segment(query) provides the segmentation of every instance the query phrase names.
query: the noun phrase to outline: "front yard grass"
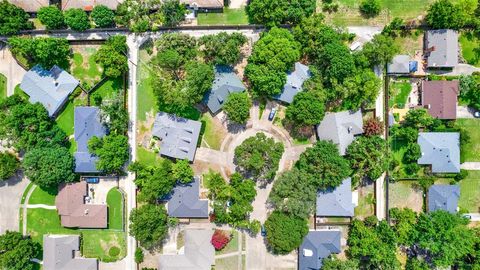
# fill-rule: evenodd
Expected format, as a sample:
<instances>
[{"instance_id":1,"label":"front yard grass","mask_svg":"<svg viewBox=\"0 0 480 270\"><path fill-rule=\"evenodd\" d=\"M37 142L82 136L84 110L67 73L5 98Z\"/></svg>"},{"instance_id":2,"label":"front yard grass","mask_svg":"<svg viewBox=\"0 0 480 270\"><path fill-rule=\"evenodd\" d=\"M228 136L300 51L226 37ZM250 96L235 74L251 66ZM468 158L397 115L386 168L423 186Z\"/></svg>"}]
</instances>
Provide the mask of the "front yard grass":
<instances>
[{"instance_id":1,"label":"front yard grass","mask_svg":"<svg viewBox=\"0 0 480 270\"><path fill-rule=\"evenodd\" d=\"M112 188L107 194L108 216L108 228L114 230L123 230L123 214L124 210L123 203L123 196L121 192L116 188Z\"/></svg>"},{"instance_id":2,"label":"front yard grass","mask_svg":"<svg viewBox=\"0 0 480 270\"><path fill-rule=\"evenodd\" d=\"M393 82L391 85L391 97L389 100L389 106L390 108L394 107L404 109L407 102L408 97L412 89L410 82L406 81L400 81L398 82Z\"/></svg>"},{"instance_id":3,"label":"front yard grass","mask_svg":"<svg viewBox=\"0 0 480 270\"><path fill-rule=\"evenodd\" d=\"M460 187L460 191L459 208L467 210L471 213L480 213L480 171L469 171L469 174L467 178L462 180L459 183Z\"/></svg>"},{"instance_id":4,"label":"front yard grass","mask_svg":"<svg viewBox=\"0 0 480 270\"><path fill-rule=\"evenodd\" d=\"M200 120L202 123L202 127L204 127L201 145L216 150L220 150L221 144L225 136L225 131L220 126L215 123L213 118L209 112L205 112L202 116Z\"/></svg>"},{"instance_id":5,"label":"front yard grass","mask_svg":"<svg viewBox=\"0 0 480 270\"><path fill-rule=\"evenodd\" d=\"M139 146L137 146L137 158L136 160L141 163L147 165L152 165L150 166L157 165L161 162L162 159L159 154L148 150L143 147Z\"/></svg>"},{"instance_id":6,"label":"front yard grass","mask_svg":"<svg viewBox=\"0 0 480 270\"><path fill-rule=\"evenodd\" d=\"M239 241L238 243L239 236L239 232L235 230L231 230L233 231L227 231L227 232L232 234L232 237L230 241L222 250L218 251L216 251L216 255L226 254L234 252L238 252L238 247Z\"/></svg>"},{"instance_id":7,"label":"front yard grass","mask_svg":"<svg viewBox=\"0 0 480 270\"><path fill-rule=\"evenodd\" d=\"M480 66L480 37L471 32L465 32L467 33L462 33L459 40L461 47L462 54L463 58L468 62L466 63L476 66Z\"/></svg>"},{"instance_id":8,"label":"front yard grass","mask_svg":"<svg viewBox=\"0 0 480 270\"><path fill-rule=\"evenodd\" d=\"M56 190L52 191L48 191L44 190L38 186L37 186L32 193L29 199L28 205L29 204L36 204L55 205Z\"/></svg>"},{"instance_id":9,"label":"front yard grass","mask_svg":"<svg viewBox=\"0 0 480 270\"><path fill-rule=\"evenodd\" d=\"M1 74L0 75L0 100L5 99L7 96L7 79L5 75Z\"/></svg>"},{"instance_id":10,"label":"front yard grass","mask_svg":"<svg viewBox=\"0 0 480 270\"><path fill-rule=\"evenodd\" d=\"M199 13L197 18L198 20L198 25L243 25L248 24L248 18L245 12L245 8L238 9L234 9L224 8L223 13Z\"/></svg>"},{"instance_id":11,"label":"front yard grass","mask_svg":"<svg viewBox=\"0 0 480 270\"><path fill-rule=\"evenodd\" d=\"M461 162L476 161L480 161L480 119L456 119L456 126L460 128L464 128L468 134L470 138L469 142L461 145Z\"/></svg>"},{"instance_id":12,"label":"front yard grass","mask_svg":"<svg viewBox=\"0 0 480 270\"><path fill-rule=\"evenodd\" d=\"M139 57L141 61L139 61L138 71L137 78L138 76L137 97L137 117L139 121L146 121L146 114L151 112L151 113L155 114L158 110L156 103L156 98L154 94L153 89L150 73L148 65L151 57L144 48L139 53Z\"/></svg>"}]
</instances>

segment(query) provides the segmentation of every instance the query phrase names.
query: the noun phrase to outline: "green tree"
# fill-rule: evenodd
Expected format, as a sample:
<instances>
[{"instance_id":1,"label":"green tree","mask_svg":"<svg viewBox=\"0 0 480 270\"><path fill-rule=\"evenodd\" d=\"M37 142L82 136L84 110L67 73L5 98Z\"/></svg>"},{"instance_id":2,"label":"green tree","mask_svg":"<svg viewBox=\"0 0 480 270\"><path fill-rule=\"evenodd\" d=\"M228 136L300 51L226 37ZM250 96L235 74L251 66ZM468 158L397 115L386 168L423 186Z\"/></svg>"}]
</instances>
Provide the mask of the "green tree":
<instances>
[{"instance_id":1,"label":"green tree","mask_svg":"<svg viewBox=\"0 0 480 270\"><path fill-rule=\"evenodd\" d=\"M241 55L240 48L247 42L247 38L243 34L234 32L236 33L229 34L225 32L220 33L215 35L207 35L200 38L199 44L202 45L201 50L204 56L207 61L212 62L217 65L233 65L237 63L240 59Z\"/></svg>"},{"instance_id":2,"label":"green tree","mask_svg":"<svg viewBox=\"0 0 480 270\"><path fill-rule=\"evenodd\" d=\"M283 24L295 24L299 22L301 18L308 17L315 12L316 6L316 0L252 0L246 8L246 10L250 23L255 24L261 24L269 26L273 26Z\"/></svg>"},{"instance_id":3,"label":"green tree","mask_svg":"<svg viewBox=\"0 0 480 270\"><path fill-rule=\"evenodd\" d=\"M65 18L65 22L67 26L76 31L85 31L85 30L90 28L90 23L88 17L88 16L85 11L79 8L72 8L67 10L66 10L64 14Z\"/></svg>"},{"instance_id":4,"label":"green tree","mask_svg":"<svg viewBox=\"0 0 480 270\"><path fill-rule=\"evenodd\" d=\"M21 30L26 30L33 29L33 23L28 20L30 17L24 10L10 3L6 0L0 0L0 35L12 35L17 33Z\"/></svg>"},{"instance_id":5,"label":"green tree","mask_svg":"<svg viewBox=\"0 0 480 270\"><path fill-rule=\"evenodd\" d=\"M152 10L157 10L161 5L161 0L125 0L117 6L116 13L116 23L122 26L128 27L132 31L136 33L143 32L154 29L161 24L164 19L162 12L149 12Z\"/></svg>"},{"instance_id":6,"label":"green tree","mask_svg":"<svg viewBox=\"0 0 480 270\"><path fill-rule=\"evenodd\" d=\"M32 241L32 239L28 236L23 236L21 233L17 232L6 231L6 233L0 236L0 250L2 250L0 257L0 266L2 269L15 270L32 270L36 269L36 263L30 260L36 258L40 258L42 248L40 244Z\"/></svg>"},{"instance_id":7,"label":"green tree","mask_svg":"<svg viewBox=\"0 0 480 270\"><path fill-rule=\"evenodd\" d=\"M106 173L114 173L118 174L122 173L122 169L125 164L128 160L129 156L129 152L128 137L121 135L117 135L111 134L101 138L95 136L90 139L88 143L88 148L90 152L99 158L95 165L97 169Z\"/></svg>"},{"instance_id":8,"label":"green tree","mask_svg":"<svg viewBox=\"0 0 480 270\"><path fill-rule=\"evenodd\" d=\"M92 19L96 26L102 28L114 26L115 23L114 18L115 20L115 15L113 11L106 6L104 5L98 5L93 8L91 15Z\"/></svg>"},{"instance_id":9,"label":"green tree","mask_svg":"<svg viewBox=\"0 0 480 270\"><path fill-rule=\"evenodd\" d=\"M38 18L43 25L45 25L47 30L54 29L59 29L65 27L64 17L62 11L56 6L54 5L50 5L52 6L48 6L42 7L38 10L37 15Z\"/></svg>"},{"instance_id":10,"label":"green tree","mask_svg":"<svg viewBox=\"0 0 480 270\"><path fill-rule=\"evenodd\" d=\"M179 0L165 0L160 7L160 11L163 16L164 20L164 25L170 27L174 26L178 26L185 18L185 14L187 13L187 8L186 10L185 4L181 4Z\"/></svg>"},{"instance_id":11,"label":"green tree","mask_svg":"<svg viewBox=\"0 0 480 270\"><path fill-rule=\"evenodd\" d=\"M204 176L204 180L205 184L209 191L209 198L213 200L227 201L230 197L230 186L226 183L225 179L219 174L211 170L206 174Z\"/></svg>"},{"instance_id":12,"label":"green tree","mask_svg":"<svg viewBox=\"0 0 480 270\"><path fill-rule=\"evenodd\" d=\"M137 247L135 251L134 258L135 259L135 263L139 264L143 262L144 260L144 254L142 249L138 247Z\"/></svg>"},{"instance_id":13,"label":"green tree","mask_svg":"<svg viewBox=\"0 0 480 270\"><path fill-rule=\"evenodd\" d=\"M397 242L402 245L407 246L412 246L413 242L416 237L417 232L415 228L417 220L417 215L412 209L408 208L398 209L400 208L393 208L389 210L391 220L393 224L393 229L396 233L397 237Z\"/></svg>"},{"instance_id":14,"label":"green tree","mask_svg":"<svg viewBox=\"0 0 480 270\"><path fill-rule=\"evenodd\" d=\"M357 260L341 260L332 255L322 260L322 270L350 270L359 269L359 264Z\"/></svg>"},{"instance_id":15,"label":"green tree","mask_svg":"<svg viewBox=\"0 0 480 270\"><path fill-rule=\"evenodd\" d=\"M159 52L163 52L169 50L173 50L179 53L182 58L182 62L185 63L195 58L197 54L197 40L193 37L187 34L181 33L164 33L159 39L156 43L156 46Z\"/></svg>"},{"instance_id":16,"label":"green tree","mask_svg":"<svg viewBox=\"0 0 480 270\"><path fill-rule=\"evenodd\" d=\"M271 96L279 94L283 88L286 82L286 76L285 72L270 69L267 65L262 65L248 64L245 70L245 74L250 82L252 93L255 97L267 96Z\"/></svg>"},{"instance_id":17,"label":"green tree","mask_svg":"<svg viewBox=\"0 0 480 270\"><path fill-rule=\"evenodd\" d=\"M270 214L265 223L265 227L267 232L267 241L268 245L275 254L287 254L300 246L304 238L308 232L307 220L302 218L288 215L280 211L275 211Z\"/></svg>"},{"instance_id":18,"label":"green tree","mask_svg":"<svg viewBox=\"0 0 480 270\"><path fill-rule=\"evenodd\" d=\"M73 158L66 147L52 147L48 148L36 148L27 152L24 157L22 166L24 169L25 175L33 182L43 189L47 189L56 188L61 182L73 182L76 178L73 172L75 164Z\"/></svg>"},{"instance_id":19,"label":"green tree","mask_svg":"<svg viewBox=\"0 0 480 270\"><path fill-rule=\"evenodd\" d=\"M172 163L170 160L162 160L159 165L149 166L136 162L129 165L129 171L134 172L136 176L135 183L140 190L138 198L141 201L152 203L156 202L170 193L178 180L173 176Z\"/></svg>"},{"instance_id":20,"label":"green tree","mask_svg":"<svg viewBox=\"0 0 480 270\"><path fill-rule=\"evenodd\" d=\"M325 45L322 52L319 55L319 61L316 62L316 64L328 85L333 85L337 83L341 83L347 78L353 74L355 74L356 69L354 60L353 56L350 52L349 48L341 42L333 42Z\"/></svg>"},{"instance_id":21,"label":"green tree","mask_svg":"<svg viewBox=\"0 0 480 270\"><path fill-rule=\"evenodd\" d=\"M173 176L174 179L179 181L180 183L185 184L191 183L193 180L194 174L193 170L190 165L188 160L186 159L182 159L184 160L177 160L177 162L173 164L172 170Z\"/></svg>"},{"instance_id":22,"label":"green tree","mask_svg":"<svg viewBox=\"0 0 480 270\"><path fill-rule=\"evenodd\" d=\"M66 39L62 38L36 37L38 38L20 37L13 37L8 40L11 50L14 55L21 55L28 59L33 64L40 64L43 68L48 69L55 65L57 65L65 69L69 67L69 60L71 55L69 43Z\"/></svg>"},{"instance_id":23,"label":"green tree","mask_svg":"<svg viewBox=\"0 0 480 270\"><path fill-rule=\"evenodd\" d=\"M157 65L164 70L172 74L175 80L180 80L181 78L181 72L180 68L183 67L184 63L182 58L176 50L170 49L164 51L158 52L157 56L154 58L152 62L156 65Z\"/></svg>"},{"instance_id":24,"label":"green tree","mask_svg":"<svg viewBox=\"0 0 480 270\"><path fill-rule=\"evenodd\" d=\"M227 115L228 119L236 123L241 124L245 124L250 116L250 108L252 105L251 99L245 91L240 93L233 93L229 94L227 100L223 106L223 109Z\"/></svg>"},{"instance_id":25,"label":"green tree","mask_svg":"<svg viewBox=\"0 0 480 270\"><path fill-rule=\"evenodd\" d=\"M108 39L95 54L94 58L96 62L101 64L104 69L104 74L109 77L119 77L123 74L128 71L128 60L126 54L128 48L126 44L126 36L120 35L108 37Z\"/></svg>"},{"instance_id":26,"label":"green tree","mask_svg":"<svg viewBox=\"0 0 480 270\"><path fill-rule=\"evenodd\" d=\"M467 19L461 9L449 0L438 0L431 5L428 10L425 20L429 26L435 29L458 29L464 26Z\"/></svg>"},{"instance_id":27,"label":"green tree","mask_svg":"<svg viewBox=\"0 0 480 270\"><path fill-rule=\"evenodd\" d=\"M434 120L432 116L430 116L430 115L426 109L416 109L414 110L409 110L406 115L403 124L403 126L407 127L411 127L417 129L424 127L425 128L429 128L434 124Z\"/></svg>"},{"instance_id":28,"label":"green tree","mask_svg":"<svg viewBox=\"0 0 480 270\"><path fill-rule=\"evenodd\" d=\"M322 189L334 188L340 185L344 179L345 179L349 176L351 171L349 162L344 157L340 156L337 146L329 141L319 140L314 146L309 148L301 154L300 158L295 165L298 169L306 174L311 180L310 180L317 188Z\"/></svg>"},{"instance_id":29,"label":"green tree","mask_svg":"<svg viewBox=\"0 0 480 270\"><path fill-rule=\"evenodd\" d=\"M344 109L355 110L362 108L367 108L370 106L374 105L378 95L381 88L381 80L377 77L373 71L367 69L363 70L359 70L355 75L348 77L340 87L342 88L344 92L348 93L348 97L344 100L342 105Z\"/></svg>"},{"instance_id":30,"label":"green tree","mask_svg":"<svg viewBox=\"0 0 480 270\"><path fill-rule=\"evenodd\" d=\"M371 67L378 65L384 65L390 63L395 55L397 55L400 51L399 45L397 45L392 37L380 34L374 36L374 38L369 42L365 44L361 52L368 60Z\"/></svg>"},{"instance_id":31,"label":"green tree","mask_svg":"<svg viewBox=\"0 0 480 270\"><path fill-rule=\"evenodd\" d=\"M286 119L295 125L300 126L311 126L319 124L323 119L325 114L324 101L322 96L317 92L311 91L306 92L301 92L295 95L293 102L287 107L286 114Z\"/></svg>"},{"instance_id":32,"label":"green tree","mask_svg":"<svg viewBox=\"0 0 480 270\"><path fill-rule=\"evenodd\" d=\"M15 174L18 169L20 165L20 163L16 156L8 152L0 152L0 180L5 180L11 177Z\"/></svg>"},{"instance_id":33,"label":"green tree","mask_svg":"<svg viewBox=\"0 0 480 270\"><path fill-rule=\"evenodd\" d=\"M362 0L359 7L361 13L368 18L370 18L378 16L380 14L381 8L379 0Z\"/></svg>"},{"instance_id":34,"label":"green tree","mask_svg":"<svg viewBox=\"0 0 480 270\"><path fill-rule=\"evenodd\" d=\"M387 145L386 141L382 138L378 136L369 136L371 137L362 136L353 141L348 147L346 158L350 161L351 167L354 170L353 177L354 182L358 183L366 178L374 181L382 175L386 171L388 166Z\"/></svg>"},{"instance_id":35,"label":"green tree","mask_svg":"<svg viewBox=\"0 0 480 270\"><path fill-rule=\"evenodd\" d=\"M122 135L126 134L128 130L129 116L126 108L124 102L124 97L123 93L117 93L110 99L102 102L101 107L100 105L101 111L100 118L102 123L106 126L111 134Z\"/></svg>"},{"instance_id":36,"label":"green tree","mask_svg":"<svg viewBox=\"0 0 480 270\"><path fill-rule=\"evenodd\" d=\"M267 181L271 181L275 176L279 163L284 151L284 147L282 143L276 142L271 138L269 138L263 133L258 133L254 136L247 139L235 149L234 157L234 161L237 166L237 171L248 177L262 182Z\"/></svg>"},{"instance_id":37,"label":"green tree","mask_svg":"<svg viewBox=\"0 0 480 270\"><path fill-rule=\"evenodd\" d=\"M136 238L142 247L149 249L153 248L160 244L163 239L167 236L168 232L167 221L168 217L164 205L158 205L146 204L132 210L130 214L130 235Z\"/></svg>"}]
</instances>

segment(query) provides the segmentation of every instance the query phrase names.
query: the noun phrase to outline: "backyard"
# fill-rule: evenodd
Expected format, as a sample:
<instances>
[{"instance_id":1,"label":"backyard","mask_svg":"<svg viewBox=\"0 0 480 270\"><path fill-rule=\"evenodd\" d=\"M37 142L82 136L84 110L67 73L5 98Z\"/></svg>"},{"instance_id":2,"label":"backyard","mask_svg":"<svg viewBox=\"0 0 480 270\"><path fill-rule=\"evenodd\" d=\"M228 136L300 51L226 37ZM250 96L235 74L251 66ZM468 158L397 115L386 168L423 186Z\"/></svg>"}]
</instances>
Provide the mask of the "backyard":
<instances>
[{"instance_id":1,"label":"backyard","mask_svg":"<svg viewBox=\"0 0 480 270\"><path fill-rule=\"evenodd\" d=\"M408 97L411 91L412 87L409 81L407 80L399 80L401 81L396 81L391 83L390 92L389 106L390 108L394 107L403 109L408 101Z\"/></svg>"},{"instance_id":2,"label":"backyard","mask_svg":"<svg viewBox=\"0 0 480 270\"><path fill-rule=\"evenodd\" d=\"M5 99L7 96L7 78L2 74L0 74L0 100Z\"/></svg>"},{"instance_id":3,"label":"backyard","mask_svg":"<svg viewBox=\"0 0 480 270\"><path fill-rule=\"evenodd\" d=\"M461 162L476 161L480 161L480 119L456 119L456 126L459 128L463 128L467 133L470 138L468 143L461 144Z\"/></svg>"},{"instance_id":4,"label":"backyard","mask_svg":"<svg viewBox=\"0 0 480 270\"><path fill-rule=\"evenodd\" d=\"M415 211L419 213L423 211L423 192L417 181L398 181L393 183L389 183L389 208L410 208Z\"/></svg>"},{"instance_id":5,"label":"backyard","mask_svg":"<svg viewBox=\"0 0 480 270\"><path fill-rule=\"evenodd\" d=\"M460 35L460 36L459 40L463 57L467 62L469 64L480 67L480 40L479 36L471 32L465 32Z\"/></svg>"},{"instance_id":6,"label":"backyard","mask_svg":"<svg viewBox=\"0 0 480 270\"><path fill-rule=\"evenodd\" d=\"M244 9L233 9L225 8L222 13L199 13L197 18L198 20L198 25L237 25L248 24L248 18L246 14Z\"/></svg>"},{"instance_id":7,"label":"backyard","mask_svg":"<svg viewBox=\"0 0 480 270\"><path fill-rule=\"evenodd\" d=\"M369 184L369 185L359 187L357 190L358 192L358 205L354 210L355 218L362 219L362 220L367 217L375 214L375 203L374 190L374 186L373 184Z\"/></svg>"},{"instance_id":8,"label":"backyard","mask_svg":"<svg viewBox=\"0 0 480 270\"><path fill-rule=\"evenodd\" d=\"M200 120L202 123L202 128L203 134L202 138L201 145L215 150L219 150L222 142L226 135L225 129L222 126L218 121L218 120L213 118L209 112L205 112L202 116Z\"/></svg>"},{"instance_id":9,"label":"backyard","mask_svg":"<svg viewBox=\"0 0 480 270\"><path fill-rule=\"evenodd\" d=\"M96 63L93 56L96 52L100 46L84 45L78 46L72 45L73 57L71 63L71 71L73 76L78 79L84 84L88 85L88 88L92 87L96 83L101 80L102 72L101 66ZM86 89L87 91L90 89Z\"/></svg>"}]
</instances>

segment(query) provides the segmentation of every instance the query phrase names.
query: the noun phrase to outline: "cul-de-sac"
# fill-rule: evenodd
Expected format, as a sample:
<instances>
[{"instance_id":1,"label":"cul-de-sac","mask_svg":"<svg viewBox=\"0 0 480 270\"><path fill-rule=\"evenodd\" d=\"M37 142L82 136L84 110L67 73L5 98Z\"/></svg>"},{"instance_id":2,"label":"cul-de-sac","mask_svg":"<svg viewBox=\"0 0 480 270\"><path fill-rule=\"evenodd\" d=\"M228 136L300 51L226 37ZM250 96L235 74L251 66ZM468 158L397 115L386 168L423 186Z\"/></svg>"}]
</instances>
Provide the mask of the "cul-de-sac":
<instances>
[{"instance_id":1,"label":"cul-de-sac","mask_svg":"<svg viewBox=\"0 0 480 270\"><path fill-rule=\"evenodd\" d=\"M480 269L480 4L478 0L0 0L0 270L471 270Z\"/></svg>"}]
</instances>

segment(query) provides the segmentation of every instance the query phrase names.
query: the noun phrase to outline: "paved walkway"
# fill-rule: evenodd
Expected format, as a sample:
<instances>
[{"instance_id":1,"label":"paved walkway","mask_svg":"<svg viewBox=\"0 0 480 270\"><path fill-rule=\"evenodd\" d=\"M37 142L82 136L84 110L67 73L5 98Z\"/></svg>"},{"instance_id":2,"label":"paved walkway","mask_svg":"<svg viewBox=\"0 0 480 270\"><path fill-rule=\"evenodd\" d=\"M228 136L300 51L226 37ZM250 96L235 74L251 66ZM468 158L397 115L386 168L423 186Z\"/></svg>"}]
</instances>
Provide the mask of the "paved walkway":
<instances>
[{"instance_id":1,"label":"paved walkway","mask_svg":"<svg viewBox=\"0 0 480 270\"><path fill-rule=\"evenodd\" d=\"M470 170L480 170L480 162L465 162L461 164L461 169Z\"/></svg>"},{"instance_id":2,"label":"paved walkway","mask_svg":"<svg viewBox=\"0 0 480 270\"><path fill-rule=\"evenodd\" d=\"M41 208L45 209L56 210L56 206L47 205L43 204L29 204L25 206L28 208Z\"/></svg>"}]
</instances>

